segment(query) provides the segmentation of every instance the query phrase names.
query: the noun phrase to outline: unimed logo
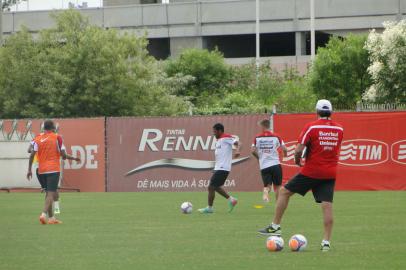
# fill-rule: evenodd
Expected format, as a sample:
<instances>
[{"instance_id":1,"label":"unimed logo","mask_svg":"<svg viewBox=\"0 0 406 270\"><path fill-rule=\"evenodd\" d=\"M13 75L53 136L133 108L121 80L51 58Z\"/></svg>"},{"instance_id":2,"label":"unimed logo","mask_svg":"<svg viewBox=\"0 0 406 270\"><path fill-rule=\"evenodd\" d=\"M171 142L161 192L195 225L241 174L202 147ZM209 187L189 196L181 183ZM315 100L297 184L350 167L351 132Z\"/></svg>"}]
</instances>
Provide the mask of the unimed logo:
<instances>
[{"instance_id":1,"label":"unimed logo","mask_svg":"<svg viewBox=\"0 0 406 270\"><path fill-rule=\"evenodd\" d=\"M400 140L402 141L398 141L392 144L391 155L392 160L397 163L402 164L406 164L406 140Z\"/></svg>"},{"instance_id":2,"label":"unimed logo","mask_svg":"<svg viewBox=\"0 0 406 270\"><path fill-rule=\"evenodd\" d=\"M389 156L389 149L388 145L384 142L376 140L366 139L356 139L352 140L343 141L342 143L339 160L340 164L348 166L368 166L375 165L386 162Z\"/></svg>"}]
</instances>

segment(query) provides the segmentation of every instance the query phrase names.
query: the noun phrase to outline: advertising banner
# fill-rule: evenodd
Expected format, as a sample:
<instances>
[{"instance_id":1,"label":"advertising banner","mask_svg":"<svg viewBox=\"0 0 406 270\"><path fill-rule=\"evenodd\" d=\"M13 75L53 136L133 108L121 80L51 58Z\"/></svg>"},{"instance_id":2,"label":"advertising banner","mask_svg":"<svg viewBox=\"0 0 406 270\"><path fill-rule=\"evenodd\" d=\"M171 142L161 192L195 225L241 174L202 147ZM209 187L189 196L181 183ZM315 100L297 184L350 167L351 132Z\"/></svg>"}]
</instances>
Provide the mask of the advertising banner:
<instances>
[{"instance_id":1,"label":"advertising banner","mask_svg":"<svg viewBox=\"0 0 406 270\"><path fill-rule=\"evenodd\" d=\"M225 127L225 132L237 137L243 145L241 156L234 159L231 172L225 184L226 190L251 191L261 190L261 183L257 161L253 157L250 152L251 143L255 135L259 132L257 122L270 116L268 115L260 115L182 117L174 118L107 118L107 143L108 147L107 164L107 191L202 191L207 189L214 165L215 138L212 133L212 126L220 121Z\"/></svg>"},{"instance_id":2,"label":"advertising banner","mask_svg":"<svg viewBox=\"0 0 406 270\"><path fill-rule=\"evenodd\" d=\"M406 190L406 112L385 112L363 113L335 113L331 118L344 126L344 137L340 153L336 189L339 190ZM284 177L285 181L297 173L299 169L294 163L294 150L299 135L305 124L309 122L317 119L316 114L286 114L286 115L274 115L275 130L286 142L289 152L288 157L283 159Z\"/></svg>"},{"instance_id":3,"label":"advertising banner","mask_svg":"<svg viewBox=\"0 0 406 270\"><path fill-rule=\"evenodd\" d=\"M84 191L101 192L105 191L105 139L104 118L96 118L94 119L58 119L54 120L57 126L57 132L62 135L68 153L81 158L81 162L71 161L63 161L63 168L62 187L77 189ZM29 155L27 151L30 141L41 132L43 120L0 120L0 187L11 188L40 187L35 175L31 181L26 181L26 174L28 166L28 159Z\"/></svg>"}]
</instances>

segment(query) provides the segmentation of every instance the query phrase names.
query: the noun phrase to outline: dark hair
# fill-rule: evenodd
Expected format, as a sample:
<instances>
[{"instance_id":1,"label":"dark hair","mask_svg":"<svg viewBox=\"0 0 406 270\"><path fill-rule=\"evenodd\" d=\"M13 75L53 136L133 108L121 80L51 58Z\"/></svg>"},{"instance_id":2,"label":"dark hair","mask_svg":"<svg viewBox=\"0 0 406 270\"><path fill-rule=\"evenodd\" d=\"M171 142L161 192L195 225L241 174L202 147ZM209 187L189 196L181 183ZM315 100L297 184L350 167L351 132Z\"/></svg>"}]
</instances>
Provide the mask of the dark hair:
<instances>
[{"instance_id":1,"label":"dark hair","mask_svg":"<svg viewBox=\"0 0 406 270\"><path fill-rule=\"evenodd\" d=\"M270 120L268 119L264 119L260 121L259 124L264 127L269 129L270 127Z\"/></svg>"},{"instance_id":2,"label":"dark hair","mask_svg":"<svg viewBox=\"0 0 406 270\"><path fill-rule=\"evenodd\" d=\"M317 112L320 117L330 117L332 113L331 111L319 110Z\"/></svg>"},{"instance_id":3,"label":"dark hair","mask_svg":"<svg viewBox=\"0 0 406 270\"><path fill-rule=\"evenodd\" d=\"M219 123L217 123L213 126L213 130L214 128L215 130L224 132L224 128L223 124Z\"/></svg>"},{"instance_id":4,"label":"dark hair","mask_svg":"<svg viewBox=\"0 0 406 270\"><path fill-rule=\"evenodd\" d=\"M55 129L55 126L53 121L51 120L45 120L44 123L44 130L51 131Z\"/></svg>"}]
</instances>

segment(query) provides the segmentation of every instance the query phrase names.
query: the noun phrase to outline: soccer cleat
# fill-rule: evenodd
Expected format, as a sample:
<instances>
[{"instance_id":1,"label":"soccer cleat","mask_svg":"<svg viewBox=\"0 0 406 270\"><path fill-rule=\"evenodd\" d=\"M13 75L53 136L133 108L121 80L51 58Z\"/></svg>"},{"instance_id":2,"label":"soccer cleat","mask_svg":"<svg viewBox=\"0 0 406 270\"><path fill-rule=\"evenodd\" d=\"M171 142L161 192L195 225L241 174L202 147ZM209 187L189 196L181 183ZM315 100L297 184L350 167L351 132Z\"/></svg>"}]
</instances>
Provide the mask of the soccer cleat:
<instances>
[{"instance_id":1,"label":"soccer cleat","mask_svg":"<svg viewBox=\"0 0 406 270\"><path fill-rule=\"evenodd\" d=\"M62 224L62 221L59 220L55 218L52 218L48 220L48 224Z\"/></svg>"},{"instance_id":2,"label":"soccer cleat","mask_svg":"<svg viewBox=\"0 0 406 270\"><path fill-rule=\"evenodd\" d=\"M42 215L40 215L39 220L42 225L46 225L47 223L46 216Z\"/></svg>"},{"instance_id":3,"label":"soccer cleat","mask_svg":"<svg viewBox=\"0 0 406 270\"><path fill-rule=\"evenodd\" d=\"M280 226L279 226L275 228L274 229L273 225L270 225L265 228L258 231L259 234L266 236L281 236L282 233L281 228Z\"/></svg>"},{"instance_id":4,"label":"soccer cleat","mask_svg":"<svg viewBox=\"0 0 406 270\"><path fill-rule=\"evenodd\" d=\"M330 251L331 245L330 247L330 243L322 242L321 247L321 251L326 252Z\"/></svg>"},{"instance_id":5,"label":"soccer cleat","mask_svg":"<svg viewBox=\"0 0 406 270\"><path fill-rule=\"evenodd\" d=\"M213 209L208 207L204 208L198 209L198 213L199 212L202 214L209 214L214 213Z\"/></svg>"},{"instance_id":6,"label":"soccer cleat","mask_svg":"<svg viewBox=\"0 0 406 270\"><path fill-rule=\"evenodd\" d=\"M228 200L229 212L230 213L231 213L236 205L237 205L238 201L236 198L232 198L234 199Z\"/></svg>"}]
</instances>

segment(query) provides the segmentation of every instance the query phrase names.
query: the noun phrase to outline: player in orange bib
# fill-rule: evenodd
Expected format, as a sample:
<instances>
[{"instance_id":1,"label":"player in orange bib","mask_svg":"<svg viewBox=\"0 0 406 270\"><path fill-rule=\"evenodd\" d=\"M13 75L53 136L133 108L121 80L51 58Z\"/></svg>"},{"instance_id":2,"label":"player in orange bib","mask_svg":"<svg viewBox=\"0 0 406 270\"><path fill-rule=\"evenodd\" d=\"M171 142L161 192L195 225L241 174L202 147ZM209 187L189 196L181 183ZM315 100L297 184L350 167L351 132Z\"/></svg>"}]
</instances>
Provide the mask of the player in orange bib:
<instances>
[{"instance_id":1,"label":"player in orange bib","mask_svg":"<svg viewBox=\"0 0 406 270\"><path fill-rule=\"evenodd\" d=\"M46 189L46 195L44 208L39 219L41 224L58 224L63 223L56 219L52 210L52 205L57 199L57 190L59 182L60 172L61 167L60 158L80 161L80 158L73 157L67 154L63 144L62 137L54 132L55 128L53 121L47 119L44 123L44 133L38 136L34 140L33 145L29 160L29 165L26 179L31 180L32 176L32 165L35 157L37 154L38 162L38 175L42 182L45 183Z\"/></svg>"}]
</instances>

